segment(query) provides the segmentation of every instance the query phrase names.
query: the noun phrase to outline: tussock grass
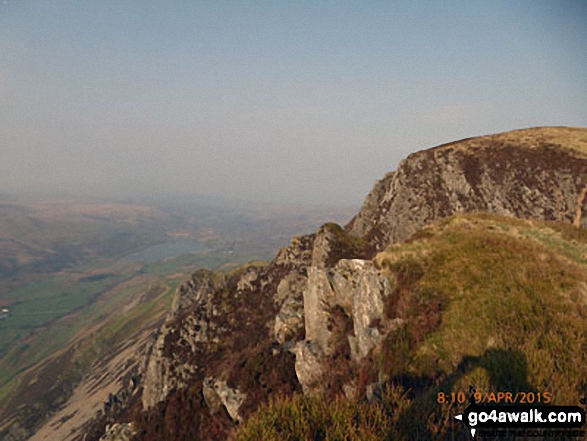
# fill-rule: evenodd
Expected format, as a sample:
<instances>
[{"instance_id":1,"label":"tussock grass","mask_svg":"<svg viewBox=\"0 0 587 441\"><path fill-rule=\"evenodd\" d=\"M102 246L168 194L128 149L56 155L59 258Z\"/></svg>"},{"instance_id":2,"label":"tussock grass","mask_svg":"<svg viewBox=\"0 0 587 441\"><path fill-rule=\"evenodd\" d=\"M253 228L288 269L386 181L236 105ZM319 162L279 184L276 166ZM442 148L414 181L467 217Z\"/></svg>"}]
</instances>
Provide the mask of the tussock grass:
<instances>
[{"instance_id":1,"label":"tussock grass","mask_svg":"<svg viewBox=\"0 0 587 441\"><path fill-rule=\"evenodd\" d=\"M587 241L586 231L565 225L526 221L487 215L469 215L450 218L430 228L434 236L403 246L398 258L393 248L377 255L377 263L393 276L393 269L405 261L404 254L414 248L411 258L424 268L416 290L422 292L433 290L442 294L445 301L441 325L412 350L409 366L413 374L442 378L453 374L465 360L475 360L474 366L464 374L467 380L495 388L519 388L523 386L552 391L558 403L578 401L587 375L586 356L587 326L587 308L582 295L587 278L585 260ZM498 360L499 351L520 355L519 366L512 366L509 359ZM524 372L511 373L512 369Z\"/></svg>"},{"instance_id":2,"label":"tussock grass","mask_svg":"<svg viewBox=\"0 0 587 441\"><path fill-rule=\"evenodd\" d=\"M322 440L327 441L341 440L356 441L379 441L387 438L402 411L409 403L404 391L397 387L388 387L383 390L382 398L378 405L371 405L367 402L346 400L342 398L331 400L321 397L304 396L300 394L279 400L275 400L260 408L245 424L239 432L237 440L244 441Z\"/></svg>"}]
</instances>

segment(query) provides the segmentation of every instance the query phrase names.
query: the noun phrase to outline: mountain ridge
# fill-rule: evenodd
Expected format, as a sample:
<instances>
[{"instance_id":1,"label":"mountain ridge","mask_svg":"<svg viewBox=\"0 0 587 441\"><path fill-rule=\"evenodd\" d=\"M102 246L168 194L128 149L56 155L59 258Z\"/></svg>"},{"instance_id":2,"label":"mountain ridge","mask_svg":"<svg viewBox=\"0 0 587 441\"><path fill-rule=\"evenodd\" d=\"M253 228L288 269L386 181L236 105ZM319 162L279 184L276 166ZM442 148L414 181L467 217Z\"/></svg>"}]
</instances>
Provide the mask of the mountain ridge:
<instances>
[{"instance_id":1,"label":"mountain ridge","mask_svg":"<svg viewBox=\"0 0 587 441\"><path fill-rule=\"evenodd\" d=\"M433 233L425 227L446 219L457 219L457 227L467 231L467 224L483 223L475 247L503 239L485 235L485 227L495 230L517 228L508 219L563 222L581 233L587 224L587 157L583 150L587 129L549 127L523 130L463 140L414 153L376 183L357 215L343 228L335 224L326 224L313 234L295 237L269 264L246 266L229 274L217 275L200 270L178 288L171 310L153 342L140 385L123 393L129 399L99 416L86 427L85 439L123 439L134 434L139 439L223 439L236 437L238 425L244 423L273 398L301 395L377 400L388 380L409 373L412 354L443 324L446 293L423 286L423 262L413 266L408 258L398 266L381 257L387 248L413 241L420 243ZM517 347L502 348L493 346L476 358L481 366L511 354L525 359L528 355ZM584 315L580 276L570 282L578 290L571 306ZM452 427L446 420L435 429L426 429L425 437L443 436ZM458 217L473 212L486 212L499 216L496 221ZM503 241L509 247L526 250L534 248ZM532 225L530 234L538 234L542 227ZM528 380L524 377L514 386L523 388ZM569 389L566 393L572 398L580 392ZM587 257L580 255L579 266ZM444 370L456 368L450 364Z\"/></svg>"},{"instance_id":2,"label":"mountain ridge","mask_svg":"<svg viewBox=\"0 0 587 441\"><path fill-rule=\"evenodd\" d=\"M587 225L587 219L584 214L587 209L587 172L585 165L587 146L587 133L585 129L544 127L519 130L458 141L411 154L398 165L397 169L376 182L358 214L344 227L353 236L366 236L376 250L381 251L389 242L402 242L429 221L461 212L486 211L508 216L527 217L546 220L570 221L582 226Z\"/></svg>"}]
</instances>

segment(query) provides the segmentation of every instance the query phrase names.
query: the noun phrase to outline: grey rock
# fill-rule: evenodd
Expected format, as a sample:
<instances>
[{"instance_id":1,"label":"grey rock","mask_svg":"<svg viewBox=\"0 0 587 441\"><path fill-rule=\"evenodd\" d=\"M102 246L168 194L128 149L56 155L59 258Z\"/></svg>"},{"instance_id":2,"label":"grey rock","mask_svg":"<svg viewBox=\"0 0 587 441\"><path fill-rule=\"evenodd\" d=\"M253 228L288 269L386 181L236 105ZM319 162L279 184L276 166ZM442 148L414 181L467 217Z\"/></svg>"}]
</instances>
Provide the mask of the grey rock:
<instances>
[{"instance_id":1,"label":"grey rock","mask_svg":"<svg viewBox=\"0 0 587 441\"><path fill-rule=\"evenodd\" d=\"M300 267L305 267L310 265L312 257L312 248L314 240L314 235L308 235L304 236L293 236L290 242L290 246L281 248L276 257L273 263L277 266L297 268Z\"/></svg>"},{"instance_id":2,"label":"grey rock","mask_svg":"<svg viewBox=\"0 0 587 441\"><path fill-rule=\"evenodd\" d=\"M237 290L240 294L245 291L254 289L253 283L258 279L259 275L259 270L255 267L251 267L246 270L239 280L237 284Z\"/></svg>"},{"instance_id":3,"label":"grey rock","mask_svg":"<svg viewBox=\"0 0 587 441\"><path fill-rule=\"evenodd\" d=\"M293 351L296 356L295 369L298 380L302 387L304 393L307 394L314 392L319 393L322 389L323 367L322 369L321 360L324 355L317 344L311 341L301 341L296 344Z\"/></svg>"},{"instance_id":4,"label":"grey rock","mask_svg":"<svg viewBox=\"0 0 587 441\"><path fill-rule=\"evenodd\" d=\"M207 405L212 413L216 413L223 407L225 408L232 419L236 422L242 421L242 418L239 413L239 410L246 398L246 394L241 393L238 389L233 389L227 386L226 382L220 380L216 380L211 377L207 377L203 383L203 394Z\"/></svg>"},{"instance_id":5,"label":"grey rock","mask_svg":"<svg viewBox=\"0 0 587 441\"><path fill-rule=\"evenodd\" d=\"M277 306L283 305L287 300L292 299L298 300L301 302L302 298L302 294L307 284L307 276L304 275L297 271L292 271L282 278L278 285L274 300Z\"/></svg>"},{"instance_id":6,"label":"grey rock","mask_svg":"<svg viewBox=\"0 0 587 441\"><path fill-rule=\"evenodd\" d=\"M387 277L381 276L371 261L355 259L351 260L342 259L333 269L329 270L314 267L310 268L307 287L304 293L304 303L306 340L314 342L324 354L330 354L329 342L332 334L328 327L330 312L334 306L341 306L353 320L354 336L349 336L353 360L359 361L367 355L371 349L377 345L383 337L378 328L372 325L378 322L383 323L386 319L384 312L384 300L391 292L391 285Z\"/></svg>"},{"instance_id":7,"label":"grey rock","mask_svg":"<svg viewBox=\"0 0 587 441\"><path fill-rule=\"evenodd\" d=\"M220 287L223 283L222 277L211 271L202 269L193 273L190 279L180 285L177 289L174 296L170 313L168 317L168 321L175 319L190 309L196 306L207 302L208 296Z\"/></svg>"},{"instance_id":8,"label":"grey rock","mask_svg":"<svg viewBox=\"0 0 587 441\"><path fill-rule=\"evenodd\" d=\"M210 319L214 311L212 301L212 297L222 284L222 279L209 270L199 270L193 274L191 278L177 288L171 310L165 324L162 325L147 362L144 375L144 388L142 396L143 409L148 409L166 398L170 391L187 386L199 367L182 358L180 351L174 351L166 357L165 350L166 339L170 339L172 331L179 335L179 343L191 353L196 353L198 346L208 343L214 334Z\"/></svg>"},{"instance_id":9,"label":"grey rock","mask_svg":"<svg viewBox=\"0 0 587 441\"><path fill-rule=\"evenodd\" d=\"M534 128L460 141L412 154L400 163L397 170L377 182L358 213L345 228L352 236L365 237L376 250L382 250L391 243L403 242L423 226L437 219L463 212L483 211L502 215L545 220L555 220L587 226L587 156L565 147L565 140L576 143L585 133L585 129L563 128Z\"/></svg>"},{"instance_id":10,"label":"grey rock","mask_svg":"<svg viewBox=\"0 0 587 441\"><path fill-rule=\"evenodd\" d=\"M274 327L274 336L277 342L283 344L292 339L304 329L304 316L303 293L307 285L307 278L296 272L292 272L282 279L277 288L277 293L274 299L276 303L281 305L278 314L276 315Z\"/></svg>"},{"instance_id":11,"label":"grey rock","mask_svg":"<svg viewBox=\"0 0 587 441\"><path fill-rule=\"evenodd\" d=\"M381 276L371 261L353 259L355 260L341 260L335 269L335 274L340 274L349 281L353 300L352 307L352 312L354 335L357 341L356 352L351 352L353 360L360 361L384 338L377 327L372 326L377 322L382 323L386 321L384 310L384 299L391 294L391 286L388 278Z\"/></svg>"},{"instance_id":12,"label":"grey rock","mask_svg":"<svg viewBox=\"0 0 587 441\"><path fill-rule=\"evenodd\" d=\"M206 377L203 382L202 389L203 395L205 402L209 409L211 414L214 414L218 412L223 408L223 404L221 399L216 390L214 378L210 377Z\"/></svg>"},{"instance_id":13,"label":"grey rock","mask_svg":"<svg viewBox=\"0 0 587 441\"><path fill-rule=\"evenodd\" d=\"M328 328L329 315L329 310L333 305L334 293L328 275L328 270L312 266L309 270L309 274L307 286L303 294L306 340L314 342L319 347L321 352L326 353L328 349L328 344L331 334Z\"/></svg>"}]
</instances>

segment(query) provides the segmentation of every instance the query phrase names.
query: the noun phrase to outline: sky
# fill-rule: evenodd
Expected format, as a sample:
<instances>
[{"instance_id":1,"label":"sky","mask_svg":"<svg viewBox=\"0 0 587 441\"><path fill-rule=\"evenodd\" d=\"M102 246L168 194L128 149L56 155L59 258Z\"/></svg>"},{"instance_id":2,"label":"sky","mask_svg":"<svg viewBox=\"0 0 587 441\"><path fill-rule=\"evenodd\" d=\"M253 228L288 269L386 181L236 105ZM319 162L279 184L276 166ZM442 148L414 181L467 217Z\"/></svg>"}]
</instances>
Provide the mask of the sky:
<instances>
[{"instance_id":1,"label":"sky","mask_svg":"<svg viewBox=\"0 0 587 441\"><path fill-rule=\"evenodd\" d=\"M360 205L373 184L409 153L466 137L541 125L587 126L587 3L583 1L434 1L210 0L204 1L98 0L0 0L0 192L47 191L120 199L151 195L201 194L214 197L287 204Z\"/></svg>"}]
</instances>

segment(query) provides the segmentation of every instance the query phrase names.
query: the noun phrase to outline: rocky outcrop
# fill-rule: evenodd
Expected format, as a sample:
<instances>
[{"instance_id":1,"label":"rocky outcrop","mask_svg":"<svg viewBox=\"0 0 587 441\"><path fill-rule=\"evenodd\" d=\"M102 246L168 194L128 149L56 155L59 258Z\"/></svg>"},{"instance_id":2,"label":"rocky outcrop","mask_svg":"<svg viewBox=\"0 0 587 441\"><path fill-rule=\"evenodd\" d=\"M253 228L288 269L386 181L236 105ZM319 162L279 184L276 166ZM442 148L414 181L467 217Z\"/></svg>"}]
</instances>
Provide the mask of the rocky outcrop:
<instances>
[{"instance_id":1,"label":"rocky outcrop","mask_svg":"<svg viewBox=\"0 0 587 441\"><path fill-rule=\"evenodd\" d=\"M338 306L352 321L352 332L345 336L348 340L352 360L358 364L384 338L387 333L399 324L398 319L389 319L385 314L384 301L392 292L391 283L387 277L382 276L371 261L355 259L351 260L341 259L335 267L328 270L311 266L307 287L304 293L306 339L298 342L294 350L296 357L296 373L305 392L315 387L323 373L321 362L337 348L332 343L334 331L331 325L334 312Z\"/></svg>"},{"instance_id":2,"label":"rocky outcrop","mask_svg":"<svg viewBox=\"0 0 587 441\"><path fill-rule=\"evenodd\" d=\"M402 242L423 226L433 221L456 213L481 211L515 217L573 222L577 225L587 226L587 201L583 193L587 183L587 143L584 129L564 128L536 128L460 141L412 154L400 163L397 170L376 183L360 211L345 228L352 236L365 237L375 250L381 250L391 243Z\"/></svg>"},{"instance_id":3,"label":"rocky outcrop","mask_svg":"<svg viewBox=\"0 0 587 441\"><path fill-rule=\"evenodd\" d=\"M279 343L283 344L294 339L304 331L304 317L303 294L307 284L307 277L297 272L291 272L281 280L278 286L274 300L279 306L279 311L275 318L274 333L275 340Z\"/></svg>"},{"instance_id":4,"label":"rocky outcrop","mask_svg":"<svg viewBox=\"0 0 587 441\"><path fill-rule=\"evenodd\" d=\"M116 423L111 426L107 426L104 436L99 440L104 441L131 441L137 433L133 423L125 424Z\"/></svg>"},{"instance_id":5,"label":"rocky outcrop","mask_svg":"<svg viewBox=\"0 0 587 441\"><path fill-rule=\"evenodd\" d=\"M144 388L142 396L143 408L148 409L166 398L170 391L187 386L198 371L198 366L193 364L186 353L195 354L198 350L198 346L207 343L215 338L212 334L211 318L214 312L212 297L222 284L222 278L210 271L200 270L193 274L191 278L178 287L173 300L172 307L165 324L161 327L150 354L144 376ZM181 351L172 350L170 342L176 339L182 347Z\"/></svg>"},{"instance_id":6,"label":"rocky outcrop","mask_svg":"<svg viewBox=\"0 0 587 441\"><path fill-rule=\"evenodd\" d=\"M325 355L317 343L311 340L297 342L293 350L296 357L295 368L297 378L302 387L304 393L319 392L323 391L323 383L322 378L324 373L323 371L322 360Z\"/></svg>"},{"instance_id":7,"label":"rocky outcrop","mask_svg":"<svg viewBox=\"0 0 587 441\"><path fill-rule=\"evenodd\" d=\"M246 394L241 393L239 390L228 387L226 382L217 380L211 377L208 377L204 380L202 388L205 401L212 414L219 412L224 407L234 422L240 422L242 418L239 413L239 410L246 398Z\"/></svg>"},{"instance_id":8,"label":"rocky outcrop","mask_svg":"<svg viewBox=\"0 0 587 441\"><path fill-rule=\"evenodd\" d=\"M195 272L190 279L179 286L174 296L170 313L167 322L179 317L185 312L196 306L207 302L207 297L222 285L222 277L218 274L208 270L202 269Z\"/></svg>"},{"instance_id":9,"label":"rocky outcrop","mask_svg":"<svg viewBox=\"0 0 587 441\"><path fill-rule=\"evenodd\" d=\"M236 387L229 387L225 379L231 377L231 365L238 359L240 354L264 341L270 342L274 339L282 343L295 338L303 329L302 291L307 279L306 269L311 261L314 235L293 237L290 246L282 249L272 263L266 266L246 266L234 272L228 277L205 270L197 271L191 278L177 289L170 314L159 332L149 357L145 374L142 398L143 408L147 410L166 400L173 393L201 381L203 395L211 411L215 413L220 402L234 421L240 420L238 409L247 396Z\"/></svg>"},{"instance_id":10,"label":"rocky outcrop","mask_svg":"<svg viewBox=\"0 0 587 441\"><path fill-rule=\"evenodd\" d=\"M388 278L381 275L371 261L359 260L341 260L334 270L331 276L332 284L335 292L340 293L337 297L344 301L339 301L340 306L346 309L348 315L352 317L354 335L349 336L352 359L357 362L364 358L382 339L385 335L383 330L389 331L384 309L384 301L391 293L392 288Z\"/></svg>"}]
</instances>

